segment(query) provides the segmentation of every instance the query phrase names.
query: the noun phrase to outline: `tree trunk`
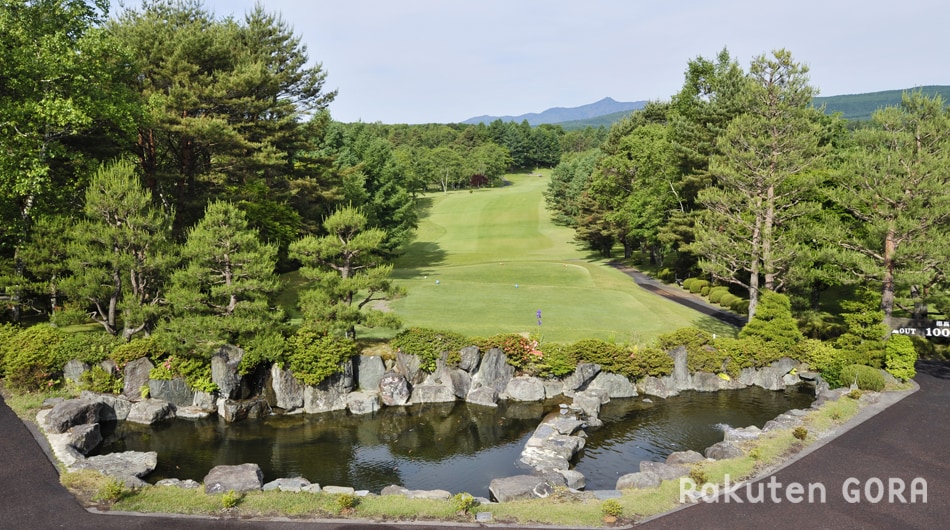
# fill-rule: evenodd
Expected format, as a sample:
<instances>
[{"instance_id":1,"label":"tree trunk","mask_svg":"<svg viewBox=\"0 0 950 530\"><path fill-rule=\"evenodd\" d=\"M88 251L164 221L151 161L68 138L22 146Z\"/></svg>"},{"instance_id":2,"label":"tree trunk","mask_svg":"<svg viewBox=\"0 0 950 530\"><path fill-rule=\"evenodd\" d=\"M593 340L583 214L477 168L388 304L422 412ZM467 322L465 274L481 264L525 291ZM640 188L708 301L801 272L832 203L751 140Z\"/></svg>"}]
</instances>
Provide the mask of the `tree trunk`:
<instances>
[{"instance_id":1,"label":"tree trunk","mask_svg":"<svg viewBox=\"0 0 950 530\"><path fill-rule=\"evenodd\" d=\"M885 323L892 315L895 297L894 271L895 267L895 257L897 245L895 238L894 229L890 228L887 233L885 240L884 257L884 275L883 280L881 308L884 313Z\"/></svg>"},{"instance_id":2,"label":"tree trunk","mask_svg":"<svg viewBox=\"0 0 950 530\"><path fill-rule=\"evenodd\" d=\"M764 279L764 288L770 290L775 290L775 270L772 247L773 239L773 228L775 212L775 188L773 184L767 188L766 208L763 221L762 248L762 264Z\"/></svg>"}]
</instances>

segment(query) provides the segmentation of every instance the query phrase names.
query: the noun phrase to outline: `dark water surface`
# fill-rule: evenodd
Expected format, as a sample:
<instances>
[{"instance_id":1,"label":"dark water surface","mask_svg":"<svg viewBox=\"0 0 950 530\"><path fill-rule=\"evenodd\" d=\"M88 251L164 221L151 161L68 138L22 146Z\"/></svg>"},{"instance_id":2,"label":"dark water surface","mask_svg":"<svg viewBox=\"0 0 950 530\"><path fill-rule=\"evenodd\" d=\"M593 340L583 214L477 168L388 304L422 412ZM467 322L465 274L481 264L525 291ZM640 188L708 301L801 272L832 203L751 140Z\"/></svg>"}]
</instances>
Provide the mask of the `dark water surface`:
<instances>
[{"instance_id":1,"label":"dark water surface","mask_svg":"<svg viewBox=\"0 0 950 530\"><path fill-rule=\"evenodd\" d=\"M411 489L444 489L454 493L464 491L487 497L491 479L524 473L515 464L527 439L547 412L557 409L557 401L543 403L502 403L495 409L460 402L385 408L373 415L354 416L344 413L283 415L228 424L216 418L201 420L178 419L151 427L124 422L102 429L106 440L97 450L97 454L130 450L158 452L158 468L146 478L151 482L171 477L201 481L210 468L224 464L258 463L267 482L282 477L301 476L322 485L342 485L375 492L392 483ZM813 399L812 394L791 389L777 392L753 388L712 393L689 392L667 399L653 398L653 403L644 402L642 397L612 400L601 411L604 427L589 431L587 445L576 461L575 469L586 475L588 489L613 489L618 476L637 471L640 460L662 460L671 452L691 449L699 451L723 439L722 424L736 426L761 425L788 409L808 407Z\"/></svg>"}]
</instances>

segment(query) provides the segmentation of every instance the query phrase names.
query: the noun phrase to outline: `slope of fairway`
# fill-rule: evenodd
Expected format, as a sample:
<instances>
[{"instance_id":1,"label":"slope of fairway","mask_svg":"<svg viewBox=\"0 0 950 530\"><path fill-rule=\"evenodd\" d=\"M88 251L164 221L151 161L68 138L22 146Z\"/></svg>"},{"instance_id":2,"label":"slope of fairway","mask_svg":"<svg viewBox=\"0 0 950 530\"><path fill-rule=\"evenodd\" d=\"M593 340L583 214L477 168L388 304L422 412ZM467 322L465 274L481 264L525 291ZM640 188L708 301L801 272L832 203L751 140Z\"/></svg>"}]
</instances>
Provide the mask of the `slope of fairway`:
<instances>
[{"instance_id":1,"label":"slope of fairway","mask_svg":"<svg viewBox=\"0 0 950 530\"><path fill-rule=\"evenodd\" d=\"M541 332L545 341L569 342L584 338L597 338L645 344L657 335L691 325L722 333L734 333L728 326L641 289L630 278L574 244L572 229L552 225L541 194L548 184L548 177L509 175L510 184L502 188L429 195L424 200L428 206L413 244L397 263L393 275L409 295L388 305L403 319L404 325L450 330L474 337L510 332ZM536 311L542 310L542 326L537 326Z\"/></svg>"}]
</instances>

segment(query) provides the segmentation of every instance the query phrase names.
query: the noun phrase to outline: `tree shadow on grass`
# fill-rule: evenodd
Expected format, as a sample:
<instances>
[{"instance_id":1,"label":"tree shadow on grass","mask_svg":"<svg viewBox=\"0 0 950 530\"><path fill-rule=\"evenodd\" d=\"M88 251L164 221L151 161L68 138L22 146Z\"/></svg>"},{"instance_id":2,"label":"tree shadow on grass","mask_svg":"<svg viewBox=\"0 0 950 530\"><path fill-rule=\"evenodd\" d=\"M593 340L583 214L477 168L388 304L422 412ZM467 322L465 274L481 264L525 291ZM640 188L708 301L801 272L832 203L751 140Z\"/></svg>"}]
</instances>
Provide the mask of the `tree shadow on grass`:
<instances>
[{"instance_id":1,"label":"tree shadow on grass","mask_svg":"<svg viewBox=\"0 0 950 530\"><path fill-rule=\"evenodd\" d=\"M438 243L432 242L414 242L406 247L403 259L397 261L397 266L393 271L391 276L396 279L411 279L425 276L433 273L433 268L443 263L447 257L447 253L442 249ZM405 258L410 255L412 258Z\"/></svg>"}]
</instances>

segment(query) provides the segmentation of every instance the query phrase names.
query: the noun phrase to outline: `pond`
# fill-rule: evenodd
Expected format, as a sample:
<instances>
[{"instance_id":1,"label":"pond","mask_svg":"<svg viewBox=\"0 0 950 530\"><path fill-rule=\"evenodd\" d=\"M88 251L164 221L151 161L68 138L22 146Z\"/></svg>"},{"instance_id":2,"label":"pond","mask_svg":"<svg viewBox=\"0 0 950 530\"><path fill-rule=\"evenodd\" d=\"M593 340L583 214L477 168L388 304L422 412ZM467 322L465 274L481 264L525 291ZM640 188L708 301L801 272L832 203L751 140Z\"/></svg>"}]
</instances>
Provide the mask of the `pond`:
<instances>
[{"instance_id":1,"label":"pond","mask_svg":"<svg viewBox=\"0 0 950 530\"><path fill-rule=\"evenodd\" d=\"M543 403L501 403L496 409L461 402L385 408L373 415L353 416L346 413L279 415L229 424L215 418L200 420L177 419L151 427L125 422L103 427L104 440L95 454L125 451L157 451L159 467L145 479L153 483L163 478L193 479L200 482L211 467L225 464L258 463L267 482L282 477L301 476L322 485L350 486L375 492L392 483L419 490L441 489L487 497L491 479L526 473L515 464L528 438L546 413L557 409L557 400ZM790 408L807 408L813 400L810 390L770 391L754 388L711 393L689 392L668 399L652 398L652 404L642 397L613 400L602 408L603 427L589 430L587 445L575 462L575 469L585 475L588 489L614 489L618 476L637 471L640 460L662 460L673 451L701 450L723 439L723 426L760 426Z\"/></svg>"}]
</instances>

